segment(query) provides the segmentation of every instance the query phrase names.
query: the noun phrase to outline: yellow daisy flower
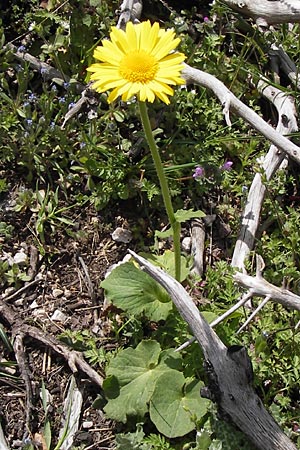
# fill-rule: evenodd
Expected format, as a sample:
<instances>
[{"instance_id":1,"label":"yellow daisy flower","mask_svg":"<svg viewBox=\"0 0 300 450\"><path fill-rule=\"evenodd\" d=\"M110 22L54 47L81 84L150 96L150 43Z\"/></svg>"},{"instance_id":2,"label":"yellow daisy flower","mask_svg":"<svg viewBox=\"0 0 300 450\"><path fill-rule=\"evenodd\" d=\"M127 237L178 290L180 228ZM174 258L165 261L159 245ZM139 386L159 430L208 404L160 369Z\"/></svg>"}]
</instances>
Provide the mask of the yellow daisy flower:
<instances>
[{"instance_id":1,"label":"yellow daisy flower","mask_svg":"<svg viewBox=\"0 0 300 450\"><path fill-rule=\"evenodd\" d=\"M180 73L183 68L184 54L175 52L171 53L178 45L180 41L175 35L174 31L160 29L158 22L151 25L150 20L139 24L127 23L126 32L113 26L110 36L110 40L103 40L101 45L94 50L94 58L100 62L91 65L87 70L92 73L91 80L95 81L92 87L98 92L102 92L113 89L108 98L108 103L113 101L121 95L123 102L128 100L136 94L139 100L153 102L156 96L168 105L170 102L168 96L172 96L174 92L170 85L178 85L185 84L185 80L180 77Z\"/></svg>"}]
</instances>

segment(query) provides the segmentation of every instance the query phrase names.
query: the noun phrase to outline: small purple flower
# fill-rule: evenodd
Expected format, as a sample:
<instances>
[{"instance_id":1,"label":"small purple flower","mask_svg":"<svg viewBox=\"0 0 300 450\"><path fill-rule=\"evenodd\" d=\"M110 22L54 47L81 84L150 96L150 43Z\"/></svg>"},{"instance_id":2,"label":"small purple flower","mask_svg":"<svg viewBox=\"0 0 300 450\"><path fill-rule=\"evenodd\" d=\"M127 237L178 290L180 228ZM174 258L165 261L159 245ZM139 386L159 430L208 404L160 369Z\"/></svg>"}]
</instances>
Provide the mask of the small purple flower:
<instances>
[{"instance_id":1,"label":"small purple flower","mask_svg":"<svg viewBox=\"0 0 300 450\"><path fill-rule=\"evenodd\" d=\"M48 69L46 67L42 67L40 71L41 74L44 75L48 73Z\"/></svg>"},{"instance_id":2,"label":"small purple flower","mask_svg":"<svg viewBox=\"0 0 300 450\"><path fill-rule=\"evenodd\" d=\"M55 127L55 123L56 122L52 121L50 123L50 128L52 131Z\"/></svg>"},{"instance_id":3,"label":"small purple flower","mask_svg":"<svg viewBox=\"0 0 300 450\"><path fill-rule=\"evenodd\" d=\"M220 170L223 171L230 171L232 168L233 162L231 161L227 161L221 166Z\"/></svg>"},{"instance_id":4,"label":"small purple flower","mask_svg":"<svg viewBox=\"0 0 300 450\"><path fill-rule=\"evenodd\" d=\"M203 16L203 21L207 23L208 22L211 20L206 16L204 18Z\"/></svg>"},{"instance_id":5,"label":"small purple flower","mask_svg":"<svg viewBox=\"0 0 300 450\"><path fill-rule=\"evenodd\" d=\"M70 87L70 83L68 82L64 82L63 85L64 88L67 89Z\"/></svg>"},{"instance_id":6,"label":"small purple flower","mask_svg":"<svg viewBox=\"0 0 300 450\"><path fill-rule=\"evenodd\" d=\"M27 48L23 45L22 45L17 48L17 52L21 53L25 53L26 49Z\"/></svg>"},{"instance_id":7,"label":"small purple flower","mask_svg":"<svg viewBox=\"0 0 300 450\"><path fill-rule=\"evenodd\" d=\"M26 124L30 127L31 127L33 122L32 119L25 119Z\"/></svg>"},{"instance_id":8,"label":"small purple flower","mask_svg":"<svg viewBox=\"0 0 300 450\"><path fill-rule=\"evenodd\" d=\"M52 85L51 90L51 91L56 92L58 91L56 90L58 90L56 85Z\"/></svg>"},{"instance_id":9,"label":"small purple flower","mask_svg":"<svg viewBox=\"0 0 300 450\"><path fill-rule=\"evenodd\" d=\"M73 108L75 106L75 102L71 102L68 106L68 108L69 110Z\"/></svg>"},{"instance_id":10,"label":"small purple flower","mask_svg":"<svg viewBox=\"0 0 300 450\"><path fill-rule=\"evenodd\" d=\"M23 107L27 108L25 107L29 106L30 103L27 101L26 100L23 104Z\"/></svg>"},{"instance_id":11,"label":"small purple flower","mask_svg":"<svg viewBox=\"0 0 300 450\"><path fill-rule=\"evenodd\" d=\"M84 142L80 142L80 148L83 149L86 145L86 143Z\"/></svg>"},{"instance_id":12,"label":"small purple flower","mask_svg":"<svg viewBox=\"0 0 300 450\"><path fill-rule=\"evenodd\" d=\"M60 97L59 99L59 103L63 104L63 103L67 102L66 101L65 97Z\"/></svg>"},{"instance_id":13,"label":"small purple flower","mask_svg":"<svg viewBox=\"0 0 300 450\"><path fill-rule=\"evenodd\" d=\"M203 177L204 175L204 171L203 167L199 166L197 166L194 171L193 176L193 178L197 179Z\"/></svg>"}]
</instances>

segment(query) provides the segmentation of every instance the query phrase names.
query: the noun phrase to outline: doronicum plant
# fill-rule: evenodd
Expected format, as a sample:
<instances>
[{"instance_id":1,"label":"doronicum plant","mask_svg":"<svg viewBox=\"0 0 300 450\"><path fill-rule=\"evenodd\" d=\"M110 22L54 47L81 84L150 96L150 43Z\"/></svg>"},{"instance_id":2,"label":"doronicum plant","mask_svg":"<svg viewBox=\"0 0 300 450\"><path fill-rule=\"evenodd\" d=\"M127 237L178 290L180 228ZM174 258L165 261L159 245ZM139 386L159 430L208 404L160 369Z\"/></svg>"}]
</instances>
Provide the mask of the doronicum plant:
<instances>
[{"instance_id":1,"label":"doronicum plant","mask_svg":"<svg viewBox=\"0 0 300 450\"><path fill-rule=\"evenodd\" d=\"M127 23L125 31L113 26L110 36L110 40L103 40L102 45L97 47L94 52L94 58L100 62L92 64L87 70L92 73L91 78L95 90L101 93L113 89L108 97L108 103L112 102L121 96L123 101L127 101L136 95L139 106L139 110L144 131L151 153L159 180L164 204L172 231L174 247L175 267L175 278L180 281L180 225L181 219L174 212L169 188L159 151L152 130L147 109L146 102L153 103L157 97L166 104L170 103L169 97L175 93L172 86L185 84L185 80L181 77L185 55L174 51L180 42L173 30L162 30L157 22L152 25L149 20L138 24Z\"/></svg>"}]
</instances>

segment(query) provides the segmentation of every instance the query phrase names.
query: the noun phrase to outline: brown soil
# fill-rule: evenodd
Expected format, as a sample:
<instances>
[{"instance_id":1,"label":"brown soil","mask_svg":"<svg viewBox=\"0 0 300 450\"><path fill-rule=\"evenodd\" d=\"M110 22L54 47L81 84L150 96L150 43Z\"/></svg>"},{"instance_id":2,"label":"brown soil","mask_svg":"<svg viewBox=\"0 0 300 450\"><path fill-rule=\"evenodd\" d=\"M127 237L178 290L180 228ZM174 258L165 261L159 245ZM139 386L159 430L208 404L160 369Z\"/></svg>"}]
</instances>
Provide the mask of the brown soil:
<instances>
[{"instance_id":1,"label":"brown soil","mask_svg":"<svg viewBox=\"0 0 300 450\"><path fill-rule=\"evenodd\" d=\"M117 243L112 240L111 234L116 226L130 227L130 219L125 218L123 213L119 211L98 214L89 207L68 214L76 223L75 231L70 227L71 234L48 230L46 234L46 243L41 245L33 230L34 214L30 211L16 213L13 209L13 192L1 203L2 213L1 221L14 226L13 235L8 239L3 238L0 247L0 258L4 260L8 256L13 257L22 250L27 255L27 261L19 266L23 272L30 275L30 282L25 282L19 281L16 289L8 288L9 284L4 281L0 285L0 321L9 338L14 324L2 318L1 304L7 305L20 323L32 326L55 337L68 330L84 332L89 331L97 343L97 347L112 351L116 346L114 335L108 315L103 306L103 293L99 285L109 267L123 258L127 251L127 245ZM34 339L25 337L23 342L25 359L25 367L32 390L32 408L29 415L30 420L26 420L28 412L28 387L18 364L8 369L2 365L4 361L16 361L14 351L9 352L0 338L0 403L1 424L10 449L22 449L24 444L24 438L30 439L37 449L43 449L43 430L45 416L40 395L43 382L51 397L48 413L52 431L53 441L57 441L66 394L72 372L66 361L48 346L43 345ZM109 449L114 447L114 424L105 418L102 411L91 407L101 389L79 371L76 375L77 384L83 392L83 406L81 411L79 428L74 445L78 446L82 445L97 449ZM100 375L104 373L100 363L92 366ZM27 285L29 287L18 293L18 289ZM135 248L134 243L130 243L131 248ZM34 280L39 280L34 284L30 284Z\"/></svg>"}]
</instances>

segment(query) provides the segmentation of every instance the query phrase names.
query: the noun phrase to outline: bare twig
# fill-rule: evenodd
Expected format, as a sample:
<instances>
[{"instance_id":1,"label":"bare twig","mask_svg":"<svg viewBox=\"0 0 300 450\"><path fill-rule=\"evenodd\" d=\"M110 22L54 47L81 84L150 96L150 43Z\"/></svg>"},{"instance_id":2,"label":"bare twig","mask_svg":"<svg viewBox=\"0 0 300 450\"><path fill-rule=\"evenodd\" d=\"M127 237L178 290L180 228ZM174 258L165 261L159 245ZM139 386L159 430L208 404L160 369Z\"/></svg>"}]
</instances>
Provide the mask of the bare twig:
<instances>
[{"instance_id":1,"label":"bare twig","mask_svg":"<svg viewBox=\"0 0 300 450\"><path fill-rule=\"evenodd\" d=\"M270 283L263 278L261 269L257 269L255 278L244 273L238 272L234 275L234 280L249 290L249 293L253 296L268 298L275 302L282 304L284 307L295 310L300 311L300 296L297 295L286 289L278 287ZM261 258L259 255L256 255L257 263L258 268Z\"/></svg>"}]
</instances>

